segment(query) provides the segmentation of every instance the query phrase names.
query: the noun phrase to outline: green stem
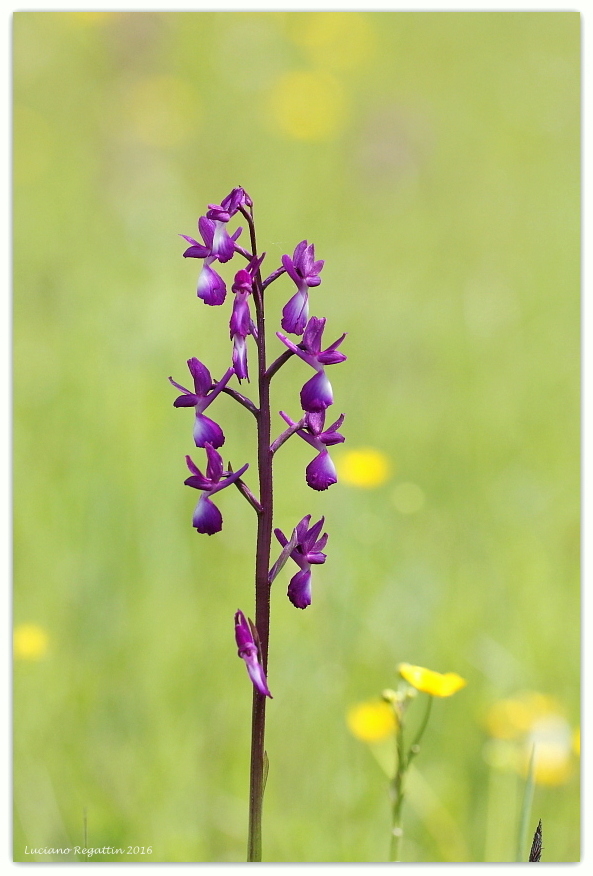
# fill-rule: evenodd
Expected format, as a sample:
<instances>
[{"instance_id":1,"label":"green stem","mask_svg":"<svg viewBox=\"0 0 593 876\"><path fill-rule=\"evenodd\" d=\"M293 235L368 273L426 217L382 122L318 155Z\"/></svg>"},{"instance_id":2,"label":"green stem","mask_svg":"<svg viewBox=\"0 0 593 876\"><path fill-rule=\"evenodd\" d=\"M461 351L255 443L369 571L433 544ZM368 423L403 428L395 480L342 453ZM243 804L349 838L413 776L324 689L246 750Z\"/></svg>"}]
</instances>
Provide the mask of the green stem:
<instances>
[{"instance_id":1,"label":"green stem","mask_svg":"<svg viewBox=\"0 0 593 876\"><path fill-rule=\"evenodd\" d=\"M433 696L428 694L427 704L423 720L407 755L406 768L410 765L411 761L418 753L420 749L420 743L427 726L430 717L432 706Z\"/></svg>"},{"instance_id":2,"label":"green stem","mask_svg":"<svg viewBox=\"0 0 593 876\"><path fill-rule=\"evenodd\" d=\"M420 743L428 723L431 711L433 697L429 695L424 717L412 744L406 755L405 751L403 725L403 708L395 708L395 712L397 724L396 739L396 749L397 765L395 774L391 784L392 802L392 818L389 862L400 862L403 836L402 817L402 812L405 795L405 774L412 760L418 753L420 749Z\"/></svg>"},{"instance_id":3,"label":"green stem","mask_svg":"<svg viewBox=\"0 0 593 876\"><path fill-rule=\"evenodd\" d=\"M401 842L403 837L402 820L402 808L404 797L404 780L407 763L405 755L402 714L397 710L396 752L397 764L391 787L392 799L392 816L390 849L389 862L399 862L401 853Z\"/></svg>"},{"instance_id":4,"label":"green stem","mask_svg":"<svg viewBox=\"0 0 593 876\"><path fill-rule=\"evenodd\" d=\"M528 827L531 811L534 789L534 773L535 745L533 745L531 750L521 809L515 862L524 862L524 857Z\"/></svg>"}]
</instances>

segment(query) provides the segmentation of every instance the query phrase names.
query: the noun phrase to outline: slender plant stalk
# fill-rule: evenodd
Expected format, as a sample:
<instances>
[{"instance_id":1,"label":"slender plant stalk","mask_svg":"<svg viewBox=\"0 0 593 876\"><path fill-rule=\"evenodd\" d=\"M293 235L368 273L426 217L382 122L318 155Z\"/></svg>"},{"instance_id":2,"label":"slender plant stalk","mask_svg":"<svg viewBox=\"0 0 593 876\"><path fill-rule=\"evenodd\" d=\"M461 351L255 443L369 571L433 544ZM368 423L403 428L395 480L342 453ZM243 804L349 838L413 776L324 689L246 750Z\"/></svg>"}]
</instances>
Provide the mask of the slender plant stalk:
<instances>
[{"instance_id":1,"label":"slender plant stalk","mask_svg":"<svg viewBox=\"0 0 593 876\"><path fill-rule=\"evenodd\" d=\"M413 758L419 753L421 740L427 726L431 711L433 697L428 695L425 713L421 724L410 748L406 755L404 742L403 723L403 714L396 711L397 722L396 741L397 768L392 783L392 818L389 862L400 862L401 846L403 837L402 818L402 811L405 794L405 775Z\"/></svg>"},{"instance_id":2,"label":"slender plant stalk","mask_svg":"<svg viewBox=\"0 0 593 876\"><path fill-rule=\"evenodd\" d=\"M255 577L255 624L258 632L263 670L267 675L270 611L270 584L268 580L273 514L272 453L270 448L271 438L269 391L270 378L266 373L265 320L262 281L258 271L255 281L254 298L256 313L258 360L259 407L257 414L257 451L260 494L257 531ZM249 811L248 862L262 862L262 834L261 830L264 788L265 730L266 697L253 688ZM255 233L252 216L244 212L249 224L253 256L257 255Z\"/></svg>"},{"instance_id":3,"label":"slender plant stalk","mask_svg":"<svg viewBox=\"0 0 593 876\"><path fill-rule=\"evenodd\" d=\"M524 854L526 846L528 827L530 817L534 791L534 775L535 745L533 745L531 751L521 808L515 862L524 862Z\"/></svg>"}]
</instances>

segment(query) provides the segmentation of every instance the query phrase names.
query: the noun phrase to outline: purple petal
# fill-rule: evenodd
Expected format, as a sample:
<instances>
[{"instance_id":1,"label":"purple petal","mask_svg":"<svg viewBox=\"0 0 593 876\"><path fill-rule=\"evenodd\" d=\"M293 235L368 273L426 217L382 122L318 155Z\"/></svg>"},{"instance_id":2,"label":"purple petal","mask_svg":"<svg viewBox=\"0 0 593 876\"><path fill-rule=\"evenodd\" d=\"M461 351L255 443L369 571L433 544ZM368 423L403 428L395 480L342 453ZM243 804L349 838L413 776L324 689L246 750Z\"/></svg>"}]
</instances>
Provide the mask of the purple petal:
<instances>
[{"instance_id":1,"label":"purple petal","mask_svg":"<svg viewBox=\"0 0 593 876\"><path fill-rule=\"evenodd\" d=\"M312 268L314 261L314 244L309 244L304 250L300 259L299 267L304 277L307 277L312 272Z\"/></svg>"},{"instance_id":2,"label":"purple petal","mask_svg":"<svg viewBox=\"0 0 593 876\"><path fill-rule=\"evenodd\" d=\"M216 484L211 487L209 491L210 495L212 495L224 489L238 480L249 467L248 462L235 472L228 473Z\"/></svg>"},{"instance_id":3,"label":"purple petal","mask_svg":"<svg viewBox=\"0 0 593 876\"><path fill-rule=\"evenodd\" d=\"M319 439L324 446L331 446L345 442L345 437L338 432L328 429L319 436Z\"/></svg>"},{"instance_id":4,"label":"purple petal","mask_svg":"<svg viewBox=\"0 0 593 876\"><path fill-rule=\"evenodd\" d=\"M236 272L232 287L232 291L236 293L250 293L252 289L252 277L249 271L243 268Z\"/></svg>"},{"instance_id":5,"label":"purple petal","mask_svg":"<svg viewBox=\"0 0 593 876\"><path fill-rule=\"evenodd\" d=\"M204 241L209 250L209 254L211 251L214 234L214 222L210 220L207 217L203 216L198 219L198 227Z\"/></svg>"},{"instance_id":6,"label":"purple petal","mask_svg":"<svg viewBox=\"0 0 593 876\"><path fill-rule=\"evenodd\" d=\"M238 649L240 650L248 644L254 644L253 637L250 628L244 615L239 609L235 614L235 638Z\"/></svg>"},{"instance_id":7,"label":"purple petal","mask_svg":"<svg viewBox=\"0 0 593 876\"><path fill-rule=\"evenodd\" d=\"M221 207L228 212L229 216L234 215L242 204L245 202L245 191L240 187L235 187L221 202Z\"/></svg>"},{"instance_id":8,"label":"purple petal","mask_svg":"<svg viewBox=\"0 0 593 876\"><path fill-rule=\"evenodd\" d=\"M292 604L297 608L304 609L311 604L311 572L309 568L303 569L296 573L289 583L287 594Z\"/></svg>"},{"instance_id":9,"label":"purple petal","mask_svg":"<svg viewBox=\"0 0 593 876\"><path fill-rule=\"evenodd\" d=\"M195 356L187 360L188 368L192 376L196 395L203 397L207 395L212 385L211 375L207 367L200 362Z\"/></svg>"},{"instance_id":10,"label":"purple petal","mask_svg":"<svg viewBox=\"0 0 593 876\"><path fill-rule=\"evenodd\" d=\"M230 322L230 335L232 339L234 335L239 335L244 338L251 332L250 323L251 323L249 306L246 300L241 296L237 296L233 304Z\"/></svg>"},{"instance_id":11,"label":"purple petal","mask_svg":"<svg viewBox=\"0 0 593 876\"><path fill-rule=\"evenodd\" d=\"M209 491L211 485L210 481L202 475L192 475L185 480L184 484L196 489Z\"/></svg>"},{"instance_id":12,"label":"purple petal","mask_svg":"<svg viewBox=\"0 0 593 876\"><path fill-rule=\"evenodd\" d=\"M301 267L303 257L307 248L307 241L303 240L297 244L294 250L292 259L294 263Z\"/></svg>"},{"instance_id":13,"label":"purple petal","mask_svg":"<svg viewBox=\"0 0 593 876\"><path fill-rule=\"evenodd\" d=\"M248 674L255 688L263 696L273 698L268 688L265 674L257 658L257 650L255 646L251 646L240 655L245 662Z\"/></svg>"},{"instance_id":14,"label":"purple petal","mask_svg":"<svg viewBox=\"0 0 593 876\"><path fill-rule=\"evenodd\" d=\"M216 221L212 247L212 254L216 256L219 262L224 263L230 260L234 254L235 249L233 241L229 235L224 222Z\"/></svg>"},{"instance_id":15,"label":"purple petal","mask_svg":"<svg viewBox=\"0 0 593 876\"><path fill-rule=\"evenodd\" d=\"M221 513L217 507L211 502L206 493L202 493L193 513L192 522L193 526L199 533L211 535L221 531L223 522Z\"/></svg>"},{"instance_id":16,"label":"purple petal","mask_svg":"<svg viewBox=\"0 0 593 876\"><path fill-rule=\"evenodd\" d=\"M325 409L317 412L308 412L305 418L307 427L313 435L320 435L323 431L325 420Z\"/></svg>"},{"instance_id":17,"label":"purple petal","mask_svg":"<svg viewBox=\"0 0 593 876\"><path fill-rule=\"evenodd\" d=\"M256 645L249 625L245 617L241 611L237 611L235 615L235 639L238 650L238 656L245 661L248 674L255 687L261 695L271 697L264 672L258 660L258 649Z\"/></svg>"},{"instance_id":18,"label":"purple petal","mask_svg":"<svg viewBox=\"0 0 593 876\"><path fill-rule=\"evenodd\" d=\"M286 272L299 288L301 287L302 283L302 279L296 271L292 259L287 255L283 255L281 259L282 264Z\"/></svg>"},{"instance_id":19,"label":"purple petal","mask_svg":"<svg viewBox=\"0 0 593 876\"><path fill-rule=\"evenodd\" d=\"M186 393L186 394L179 396L174 400L173 405L176 407L191 407L195 406L198 402L198 397L191 393Z\"/></svg>"},{"instance_id":20,"label":"purple petal","mask_svg":"<svg viewBox=\"0 0 593 876\"><path fill-rule=\"evenodd\" d=\"M239 381L243 379L248 379L247 356L247 351L245 337L240 335L235 335L233 341L232 362L235 373Z\"/></svg>"},{"instance_id":21,"label":"purple petal","mask_svg":"<svg viewBox=\"0 0 593 876\"><path fill-rule=\"evenodd\" d=\"M333 394L331 384L324 371L321 371L316 374L302 387L300 395L302 410L313 413L323 411L333 403Z\"/></svg>"},{"instance_id":22,"label":"purple petal","mask_svg":"<svg viewBox=\"0 0 593 876\"><path fill-rule=\"evenodd\" d=\"M318 454L309 464L306 469L306 483L313 489L320 491L326 490L331 485L337 482L336 469L326 449Z\"/></svg>"},{"instance_id":23,"label":"purple petal","mask_svg":"<svg viewBox=\"0 0 593 876\"><path fill-rule=\"evenodd\" d=\"M224 282L220 276L212 269L208 265L204 264L198 278L197 287L197 296L203 300L206 304L213 306L221 305L224 301L226 296L226 287Z\"/></svg>"},{"instance_id":24,"label":"purple petal","mask_svg":"<svg viewBox=\"0 0 593 876\"><path fill-rule=\"evenodd\" d=\"M210 251L209 248L208 248L198 244L191 246L185 250L182 254L184 258L204 258L210 255Z\"/></svg>"},{"instance_id":25,"label":"purple petal","mask_svg":"<svg viewBox=\"0 0 593 876\"><path fill-rule=\"evenodd\" d=\"M280 544L284 547L288 544L288 540L284 535L282 531L278 528L274 529L274 531L276 537Z\"/></svg>"},{"instance_id":26,"label":"purple petal","mask_svg":"<svg viewBox=\"0 0 593 876\"><path fill-rule=\"evenodd\" d=\"M204 477L193 461L189 455L186 455L185 458L186 464L190 472L194 475L204 478Z\"/></svg>"},{"instance_id":27,"label":"purple petal","mask_svg":"<svg viewBox=\"0 0 593 876\"><path fill-rule=\"evenodd\" d=\"M317 360L320 364L324 365L337 364L342 362L347 359L346 355L338 351L332 350L327 350L317 355Z\"/></svg>"},{"instance_id":28,"label":"purple petal","mask_svg":"<svg viewBox=\"0 0 593 876\"><path fill-rule=\"evenodd\" d=\"M188 395L193 395L193 393L188 389L178 383L171 378L173 377L169 377L168 379L172 385L182 392Z\"/></svg>"},{"instance_id":29,"label":"purple petal","mask_svg":"<svg viewBox=\"0 0 593 876\"><path fill-rule=\"evenodd\" d=\"M220 426L209 418L201 414L196 414L193 429L193 437L196 447L204 448L208 443L214 448L221 447L225 441L224 435Z\"/></svg>"},{"instance_id":30,"label":"purple petal","mask_svg":"<svg viewBox=\"0 0 593 876\"><path fill-rule=\"evenodd\" d=\"M306 546L304 546L305 552L310 548L308 547L314 545L324 524L324 516L314 524L308 530L306 536Z\"/></svg>"},{"instance_id":31,"label":"purple petal","mask_svg":"<svg viewBox=\"0 0 593 876\"><path fill-rule=\"evenodd\" d=\"M316 355L321 351L321 340L325 325L327 319L321 318L311 317L306 326L302 341L303 346L310 352Z\"/></svg>"},{"instance_id":32,"label":"purple petal","mask_svg":"<svg viewBox=\"0 0 593 876\"><path fill-rule=\"evenodd\" d=\"M218 452L208 443L205 446L208 463L207 461L206 476L208 477L212 484L218 484L222 476L223 470L223 465L222 458Z\"/></svg>"},{"instance_id":33,"label":"purple petal","mask_svg":"<svg viewBox=\"0 0 593 876\"><path fill-rule=\"evenodd\" d=\"M302 335L307 322L308 310L308 295L306 290L299 290L288 302L284 307L282 313L281 327L286 331L298 335Z\"/></svg>"}]
</instances>

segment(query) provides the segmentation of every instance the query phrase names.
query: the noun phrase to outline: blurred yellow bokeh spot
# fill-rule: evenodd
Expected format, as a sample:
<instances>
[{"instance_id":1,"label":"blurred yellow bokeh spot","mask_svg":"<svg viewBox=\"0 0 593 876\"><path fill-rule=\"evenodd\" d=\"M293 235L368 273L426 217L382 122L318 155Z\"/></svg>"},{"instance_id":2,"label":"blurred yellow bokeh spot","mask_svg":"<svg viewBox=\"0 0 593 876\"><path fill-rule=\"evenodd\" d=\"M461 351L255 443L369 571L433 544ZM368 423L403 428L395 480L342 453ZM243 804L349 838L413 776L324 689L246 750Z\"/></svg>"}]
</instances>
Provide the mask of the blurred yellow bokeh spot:
<instances>
[{"instance_id":1,"label":"blurred yellow bokeh spot","mask_svg":"<svg viewBox=\"0 0 593 876\"><path fill-rule=\"evenodd\" d=\"M427 693L433 696L444 697L450 696L465 686L467 682L456 673L450 672L442 674L419 666L402 663L398 667L399 674L416 690Z\"/></svg>"},{"instance_id":2,"label":"blurred yellow bokeh spot","mask_svg":"<svg viewBox=\"0 0 593 876\"><path fill-rule=\"evenodd\" d=\"M388 479L391 473L391 466L388 457L380 450L368 447L361 447L344 453L336 458L336 467L340 481L347 484L363 488L373 488L381 485Z\"/></svg>"},{"instance_id":3,"label":"blurred yellow bokeh spot","mask_svg":"<svg viewBox=\"0 0 593 876\"><path fill-rule=\"evenodd\" d=\"M488 710L485 717L485 726L490 736L500 739L514 739L527 733L534 723L546 715L560 713L560 707L554 699L541 693L530 691L519 693L514 697L501 700L494 703Z\"/></svg>"},{"instance_id":4,"label":"blurred yellow bokeh spot","mask_svg":"<svg viewBox=\"0 0 593 876\"><path fill-rule=\"evenodd\" d=\"M318 67L337 71L354 69L361 66L374 52L376 39L374 29L365 15L355 11L320 11L302 18L298 17L292 35L293 41L304 49L313 63Z\"/></svg>"},{"instance_id":5,"label":"blurred yellow bokeh spot","mask_svg":"<svg viewBox=\"0 0 593 876\"><path fill-rule=\"evenodd\" d=\"M117 13L113 11L101 10L75 10L65 13L66 20L72 25L85 26L93 26L97 24L101 24L109 19L114 17Z\"/></svg>"},{"instance_id":6,"label":"blurred yellow bokeh spot","mask_svg":"<svg viewBox=\"0 0 593 876\"><path fill-rule=\"evenodd\" d=\"M348 710L346 719L348 727L353 736L365 742L374 742L379 741L393 734L396 728L396 722L392 707L385 701L373 700L356 704Z\"/></svg>"},{"instance_id":7,"label":"blurred yellow bokeh spot","mask_svg":"<svg viewBox=\"0 0 593 876\"><path fill-rule=\"evenodd\" d=\"M578 758L580 755L580 727L576 727L573 732L571 742L573 751Z\"/></svg>"},{"instance_id":8,"label":"blurred yellow bokeh spot","mask_svg":"<svg viewBox=\"0 0 593 876\"><path fill-rule=\"evenodd\" d=\"M159 148L169 148L187 140L194 132L200 113L199 100L193 88L183 79L173 76L164 75L145 78L129 85L124 98L124 106L127 124L134 134L145 144Z\"/></svg>"},{"instance_id":9,"label":"blurred yellow bokeh spot","mask_svg":"<svg viewBox=\"0 0 593 876\"><path fill-rule=\"evenodd\" d=\"M523 776L527 776L532 750L534 756L533 771L534 781L541 785L560 785L567 781L573 771L572 756L574 752L574 735L556 700L549 696L531 691L523 691L513 697L495 702L485 715L486 728L492 739L485 748L484 755L489 764L498 768L511 768Z\"/></svg>"},{"instance_id":10,"label":"blurred yellow bokeh spot","mask_svg":"<svg viewBox=\"0 0 593 876\"><path fill-rule=\"evenodd\" d=\"M346 97L343 87L337 79L329 73L322 71L293 71L284 74L276 80L269 95L267 109L270 122L274 128L289 138L308 141L321 141L330 139L337 135L343 128L347 114Z\"/></svg>"},{"instance_id":11,"label":"blurred yellow bokeh spot","mask_svg":"<svg viewBox=\"0 0 593 876\"><path fill-rule=\"evenodd\" d=\"M399 484L394 488L391 496L393 504L397 511L403 514L412 514L421 510L425 502L425 496L423 491L417 484L410 482L404 482Z\"/></svg>"},{"instance_id":12,"label":"blurred yellow bokeh spot","mask_svg":"<svg viewBox=\"0 0 593 876\"><path fill-rule=\"evenodd\" d=\"M44 629L35 624L28 623L24 623L16 626L13 633L13 650L15 659L30 660L38 660L42 658L46 655L48 643L48 636Z\"/></svg>"}]
</instances>

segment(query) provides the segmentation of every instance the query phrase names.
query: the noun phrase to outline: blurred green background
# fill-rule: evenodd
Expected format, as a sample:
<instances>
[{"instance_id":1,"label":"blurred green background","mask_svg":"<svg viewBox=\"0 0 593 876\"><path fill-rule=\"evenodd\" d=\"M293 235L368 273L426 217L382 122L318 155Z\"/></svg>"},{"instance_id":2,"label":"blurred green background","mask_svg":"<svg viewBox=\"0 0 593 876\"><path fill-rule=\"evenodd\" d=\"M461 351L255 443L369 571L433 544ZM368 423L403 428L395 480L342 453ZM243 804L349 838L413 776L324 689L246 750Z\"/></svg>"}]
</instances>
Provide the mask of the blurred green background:
<instances>
[{"instance_id":1,"label":"blurred green background","mask_svg":"<svg viewBox=\"0 0 593 876\"><path fill-rule=\"evenodd\" d=\"M306 513L326 516L328 562L315 570L313 605L298 612L286 600L287 569L273 588L267 743L270 770L265 803L264 860L282 862L384 862L390 822L386 780L367 745L350 734L344 717L351 706L395 685L400 660L462 675L469 683L452 698L436 702L417 768L429 796L416 794L405 809L404 861L513 861L522 779L506 749L493 753L487 716L494 704L528 689L553 698L557 734L545 742L562 767L536 786L532 820L544 823L544 861L579 860L578 744L579 696L579 15L571 12L69 12L17 12L14 16L14 379L15 861L51 860L25 854L25 848L81 845L86 811L88 846L152 846L154 853L96 857L113 861L243 861L246 841L251 686L234 647L232 617L238 607L252 614L254 514L234 490L220 495L225 529L210 539L190 528L196 493L184 487L184 453L192 452L190 411L174 410L168 376L187 383L186 358L197 355L218 377L230 362L229 307L207 308L194 297L199 262L183 259L181 233L194 235L198 216L240 184L254 199L259 241L270 270L305 237L325 261L321 286L311 292L311 314L327 317L327 343L346 330L346 363L329 372L347 440L333 455L346 474L350 451L370 447L387 466L374 487L346 476L326 493L313 493L303 481L309 448L296 438L277 455L276 524L287 531ZM223 396L213 415L226 432L225 459L255 462L250 415ZM277 378L272 405L295 415L307 367L294 361ZM292 291L287 277L274 284L269 325L274 353L276 318ZM522 729L508 745L527 744L530 716Z\"/></svg>"}]
</instances>

